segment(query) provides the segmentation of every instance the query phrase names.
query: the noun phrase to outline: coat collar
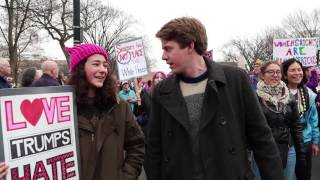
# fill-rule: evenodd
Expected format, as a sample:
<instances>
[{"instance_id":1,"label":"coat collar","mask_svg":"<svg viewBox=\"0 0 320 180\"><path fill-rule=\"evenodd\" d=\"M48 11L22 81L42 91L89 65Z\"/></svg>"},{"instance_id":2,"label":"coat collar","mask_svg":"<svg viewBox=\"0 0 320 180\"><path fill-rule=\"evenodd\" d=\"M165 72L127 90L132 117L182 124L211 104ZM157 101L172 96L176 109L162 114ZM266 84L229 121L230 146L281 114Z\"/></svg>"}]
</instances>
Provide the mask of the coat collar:
<instances>
[{"instance_id":1,"label":"coat collar","mask_svg":"<svg viewBox=\"0 0 320 180\"><path fill-rule=\"evenodd\" d=\"M208 84L213 87L216 91L216 83L219 82L217 83L227 84L227 83L224 71L222 67L222 66L211 60L204 59L208 69ZM176 75L172 75L172 76L163 81L161 84L164 84L158 88L160 88L160 94L164 93L165 94L179 90L181 90L176 88L177 87L179 87L179 80Z\"/></svg>"},{"instance_id":2,"label":"coat collar","mask_svg":"<svg viewBox=\"0 0 320 180\"><path fill-rule=\"evenodd\" d=\"M159 97L158 95L159 101L168 112L186 129L189 130L191 127L189 119L187 107L183 98L179 84L179 80L176 75L172 75L172 76L161 82L158 87ZM205 92L205 95L203 104L203 108L201 119L200 128L204 128L210 121L216 112L218 99L218 86L227 84L226 78L222 66L216 63L211 60L205 60L208 70L208 80Z\"/></svg>"}]
</instances>

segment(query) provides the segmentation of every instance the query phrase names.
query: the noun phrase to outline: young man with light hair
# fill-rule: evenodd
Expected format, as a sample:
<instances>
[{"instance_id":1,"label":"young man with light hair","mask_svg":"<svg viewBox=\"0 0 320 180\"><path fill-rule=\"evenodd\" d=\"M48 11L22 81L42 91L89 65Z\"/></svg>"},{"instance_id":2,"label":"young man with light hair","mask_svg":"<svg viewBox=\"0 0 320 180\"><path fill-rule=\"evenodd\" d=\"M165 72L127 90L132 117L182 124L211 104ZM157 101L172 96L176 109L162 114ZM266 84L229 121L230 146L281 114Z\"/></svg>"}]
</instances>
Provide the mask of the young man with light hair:
<instances>
[{"instance_id":1,"label":"young man with light hair","mask_svg":"<svg viewBox=\"0 0 320 180\"><path fill-rule=\"evenodd\" d=\"M158 84L153 93L149 135L146 162L147 177L151 180L224 180L249 179L248 174L250 170L248 165L247 148L250 147L253 151L263 179L268 180L284 180L280 156L270 130L255 94L245 71L235 67L220 65L211 60L206 59L204 55L207 49L207 37L205 28L198 19L187 17L182 17L170 21L161 28L156 35L161 40L163 52L162 57L170 67L172 71L172 75Z\"/></svg>"},{"instance_id":2,"label":"young man with light hair","mask_svg":"<svg viewBox=\"0 0 320 180\"><path fill-rule=\"evenodd\" d=\"M8 61L3 59L0 59L0 89L6 88L10 88L11 87L6 78L11 75L11 69L10 65Z\"/></svg>"}]
</instances>

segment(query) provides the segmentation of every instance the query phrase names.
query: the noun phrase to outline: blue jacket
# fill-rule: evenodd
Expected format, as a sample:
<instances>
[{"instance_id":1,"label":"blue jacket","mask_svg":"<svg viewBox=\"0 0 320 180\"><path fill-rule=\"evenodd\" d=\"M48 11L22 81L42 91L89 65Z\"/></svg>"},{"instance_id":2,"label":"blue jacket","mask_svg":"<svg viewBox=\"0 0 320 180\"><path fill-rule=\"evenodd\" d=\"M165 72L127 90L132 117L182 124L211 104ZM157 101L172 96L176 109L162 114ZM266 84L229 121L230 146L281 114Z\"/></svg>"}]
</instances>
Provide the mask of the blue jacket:
<instances>
[{"instance_id":1,"label":"blue jacket","mask_svg":"<svg viewBox=\"0 0 320 180\"><path fill-rule=\"evenodd\" d=\"M122 89L119 93L120 98L127 102L130 104L132 111L134 110L134 105L136 101L136 96L134 91L133 90L129 90L129 92L127 92L123 90ZM131 98L131 102L129 103L128 100L128 96L132 97Z\"/></svg>"},{"instance_id":2,"label":"blue jacket","mask_svg":"<svg viewBox=\"0 0 320 180\"><path fill-rule=\"evenodd\" d=\"M318 144L319 142L319 136L318 119L318 115L316 107L315 98L316 100L316 94L310 90L308 87L309 99L309 105L310 103L309 109L305 112L303 116L301 116L301 121L306 122L306 126L303 131L304 143L308 142L312 142L312 144Z\"/></svg>"}]
</instances>

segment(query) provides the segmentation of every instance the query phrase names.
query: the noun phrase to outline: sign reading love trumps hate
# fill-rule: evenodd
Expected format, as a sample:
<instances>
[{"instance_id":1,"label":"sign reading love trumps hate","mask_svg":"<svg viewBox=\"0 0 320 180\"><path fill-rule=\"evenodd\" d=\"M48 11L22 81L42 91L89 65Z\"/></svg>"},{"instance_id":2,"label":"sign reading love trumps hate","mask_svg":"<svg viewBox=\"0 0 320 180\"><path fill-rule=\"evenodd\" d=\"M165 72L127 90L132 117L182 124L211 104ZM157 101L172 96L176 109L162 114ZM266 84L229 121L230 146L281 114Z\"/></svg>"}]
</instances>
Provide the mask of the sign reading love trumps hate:
<instances>
[{"instance_id":1,"label":"sign reading love trumps hate","mask_svg":"<svg viewBox=\"0 0 320 180\"><path fill-rule=\"evenodd\" d=\"M79 179L79 172L78 129L74 104L73 90L71 86L65 86L61 87L45 87L12 89L0 89L0 161L5 161L9 166L7 180L14 180L19 179L30 180L39 179L52 180Z\"/></svg>"}]
</instances>

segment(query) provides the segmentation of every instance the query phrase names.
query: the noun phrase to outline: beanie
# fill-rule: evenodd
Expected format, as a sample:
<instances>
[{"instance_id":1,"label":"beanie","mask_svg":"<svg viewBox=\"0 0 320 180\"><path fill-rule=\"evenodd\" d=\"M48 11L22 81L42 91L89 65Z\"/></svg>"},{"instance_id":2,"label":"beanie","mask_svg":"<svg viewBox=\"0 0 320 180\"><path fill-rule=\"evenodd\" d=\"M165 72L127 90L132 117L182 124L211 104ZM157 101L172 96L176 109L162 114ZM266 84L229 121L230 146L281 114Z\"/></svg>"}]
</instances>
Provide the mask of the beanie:
<instances>
[{"instance_id":1,"label":"beanie","mask_svg":"<svg viewBox=\"0 0 320 180\"><path fill-rule=\"evenodd\" d=\"M263 63L263 61L259 59L258 59L255 61L255 65L262 65Z\"/></svg>"},{"instance_id":2,"label":"beanie","mask_svg":"<svg viewBox=\"0 0 320 180\"><path fill-rule=\"evenodd\" d=\"M81 44L76 46L68 48L68 47L65 48L69 55L70 65L70 71L72 74L75 70L75 68L81 61L85 60L92 55L96 54L100 54L104 56L107 62L109 60L109 56L105 49L97 45L93 44Z\"/></svg>"}]
</instances>

